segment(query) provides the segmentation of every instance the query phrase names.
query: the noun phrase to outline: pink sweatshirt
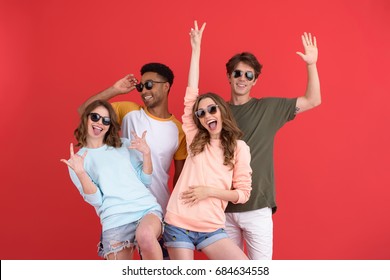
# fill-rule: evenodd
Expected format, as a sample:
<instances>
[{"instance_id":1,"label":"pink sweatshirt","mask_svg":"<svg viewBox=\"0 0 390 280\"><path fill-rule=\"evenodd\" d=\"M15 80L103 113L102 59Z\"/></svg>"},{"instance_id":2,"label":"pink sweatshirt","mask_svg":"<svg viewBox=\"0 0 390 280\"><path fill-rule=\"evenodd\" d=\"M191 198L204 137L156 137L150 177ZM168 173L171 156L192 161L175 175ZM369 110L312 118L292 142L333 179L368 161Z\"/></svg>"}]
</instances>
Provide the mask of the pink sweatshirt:
<instances>
[{"instance_id":1,"label":"pink sweatshirt","mask_svg":"<svg viewBox=\"0 0 390 280\"><path fill-rule=\"evenodd\" d=\"M233 189L238 193L239 199L234 203L245 203L249 199L251 188L251 176L252 170L250 166L250 160L251 160L249 147L244 141L238 140L235 155L235 163L233 169L223 164L224 157L219 139L211 139L209 144L206 145L204 151L193 157L189 154L177 183L173 191L169 200L165 217L165 221L171 225L198 232L211 232L225 227L225 215L224 211L228 202L220 199L211 197L200 201L196 204L191 206L184 204L180 198L180 194L189 189L189 186L211 186L216 188L229 190ZM189 151L189 146L198 130L192 119L192 108L198 96L198 89L187 88L184 102L183 129L186 135L187 147Z\"/></svg>"}]
</instances>

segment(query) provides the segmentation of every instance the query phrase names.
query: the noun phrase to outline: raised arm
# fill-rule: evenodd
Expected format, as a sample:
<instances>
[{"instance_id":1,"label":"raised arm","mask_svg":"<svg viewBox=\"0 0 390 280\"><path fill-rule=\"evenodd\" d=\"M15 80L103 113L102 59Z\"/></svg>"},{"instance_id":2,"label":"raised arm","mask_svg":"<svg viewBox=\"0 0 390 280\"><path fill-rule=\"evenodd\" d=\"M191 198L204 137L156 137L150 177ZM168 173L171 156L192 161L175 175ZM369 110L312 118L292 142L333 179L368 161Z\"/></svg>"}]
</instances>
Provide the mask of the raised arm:
<instances>
[{"instance_id":1,"label":"raised arm","mask_svg":"<svg viewBox=\"0 0 390 280\"><path fill-rule=\"evenodd\" d=\"M307 65L307 85L305 95L298 98L296 106L296 113L300 113L311 109L321 104L321 100L320 83L317 69L316 64L318 57L318 50L317 46L316 37L311 35L311 33L305 33L301 37L305 53L297 52L297 53L303 60Z\"/></svg>"},{"instance_id":2,"label":"raised arm","mask_svg":"<svg viewBox=\"0 0 390 280\"><path fill-rule=\"evenodd\" d=\"M78 113L81 115L87 106L91 103L96 100L108 100L120 94L125 94L135 89L135 85L137 84L137 80L134 76L133 74L129 74L114 83L114 85L91 97L84 102L78 109Z\"/></svg>"},{"instance_id":3,"label":"raised arm","mask_svg":"<svg viewBox=\"0 0 390 280\"><path fill-rule=\"evenodd\" d=\"M88 175L84 168L84 159L87 155L87 151L84 152L81 156L77 154L74 153L74 150L72 142L70 145L70 160L62 159L61 158L61 162L65 163L66 165L74 171L77 177L81 184L82 190L84 194L92 194L96 193L97 189L96 185L94 184Z\"/></svg>"},{"instance_id":4,"label":"raised arm","mask_svg":"<svg viewBox=\"0 0 390 280\"><path fill-rule=\"evenodd\" d=\"M184 99L184 113L182 117L183 126L182 127L186 137L187 148L192 142L193 138L197 134L198 129L192 118L192 109L195 102L198 96L199 70L200 53L200 49L202 34L206 24L203 24L200 31L198 27L197 21L194 21L194 28L191 28L190 34L190 38L192 49L191 59L190 63L188 81L188 87L187 87Z\"/></svg>"},{"instance_id":5,"label":"raised arm","mask_svg":"<svg viewBox=\"0 0 390 280\"><path fill-rule=\"evenodd\" d=\"M152 174L153 169L152 165L151 154L150 148L146 141L146 135L147 131L143 131L142 137L140 137L133 131L130 133L133 135L133 139L131 141L131 145L128 147L131 149L135 149L142 153L143 157L142 170L144 173L149 175Z\"/></svg>"}]
</instances>

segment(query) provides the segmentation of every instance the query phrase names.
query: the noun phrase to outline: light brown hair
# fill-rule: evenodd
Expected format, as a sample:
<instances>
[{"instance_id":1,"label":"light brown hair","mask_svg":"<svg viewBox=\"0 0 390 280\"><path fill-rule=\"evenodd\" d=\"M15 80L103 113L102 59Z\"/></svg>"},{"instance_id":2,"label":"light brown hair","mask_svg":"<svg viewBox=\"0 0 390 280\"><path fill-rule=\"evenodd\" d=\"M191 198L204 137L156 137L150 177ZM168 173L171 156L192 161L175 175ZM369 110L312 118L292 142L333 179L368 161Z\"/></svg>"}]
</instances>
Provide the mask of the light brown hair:
<instances>
[{"instance_id":1,"label":"light brown hair","mask_svg":"<svg viewBox=\"0 0 390 280\"><path fill-rule=\"evenodd\" d=\"M232 168L234 167L234 154L237 143L237 140L241 138L243 134L238 127L236 122L227 103L218 95L214 93L207 93L199 96L196 101L193 107L192 112L192 116L195 123L198 129L198 131L189 147L190 149L191 156L195 156L204 150L205 145L210 143L210 135L207 129L203 127L199 120L195 115L195 111L197 111L200 101L206 98L210 98L214 101L221 113L222 125L222 130L220 135L221 145L224 152L224 164Z\"/></svg>"},{"instance_id":2,"label":"light brown hair","mask_svg":"<svg viewBox=\"0 0 390 280\"><path fill-rule=\"evenodd\" d=\"M103 140L104 144L117 148L121 146L121 142L119 134L120 126L117 119L118 119L116 114L111 104L104 100L95 100L90 104L86 107L80 118L80 123L74 132L74 136L78 142L77 146L84 147L87 143L86 138L87 140L88 130L87 124L88 122L88 118L91 112L95 109L100 106L104 107L108 110L111 123L109 128L105 135Z\"/></svg>"}]
</instances>

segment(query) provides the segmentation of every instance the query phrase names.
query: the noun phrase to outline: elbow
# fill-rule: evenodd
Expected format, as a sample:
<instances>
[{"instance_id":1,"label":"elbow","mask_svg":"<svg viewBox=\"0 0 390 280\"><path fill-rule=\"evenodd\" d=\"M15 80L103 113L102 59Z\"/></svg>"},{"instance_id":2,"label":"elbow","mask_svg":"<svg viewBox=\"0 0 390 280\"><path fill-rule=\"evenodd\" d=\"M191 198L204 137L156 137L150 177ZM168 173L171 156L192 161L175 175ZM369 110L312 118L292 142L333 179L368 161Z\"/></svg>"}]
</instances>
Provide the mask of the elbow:
<instances>
[{"instance_id":1,"label":"elbow","mask_svg":"<svg viewBox=\"0 0 390 280\"><path fill-rule=\"evenodd\" d=\"M312 109L320 105L321 105L321 97L319 96L318 98L310 100L309 102L311 109Z\"/></svg>"},{"instance_id":2,"label":"elbow","mask_svg":"<svg viewBox=\"0 0 390 280\"><path fill-rule=\"evenodd\" d=\"M245 190L237 191L238 195L238 198L236 202L233 203L235 204L242 204L246 203L249 199L250 197L251 189L247 190Z\"/></svg>"},{"instance_id":3,"label":"elbow","mask_svg":"<svg viewBox=\"0 0 390 280\"><path fill-rule=\"evenodd\" d=\"M314 107L316 107L320 105L321 105L322 102L321 95L316 101L314 105Z\"/></svg>"}]
</instances>

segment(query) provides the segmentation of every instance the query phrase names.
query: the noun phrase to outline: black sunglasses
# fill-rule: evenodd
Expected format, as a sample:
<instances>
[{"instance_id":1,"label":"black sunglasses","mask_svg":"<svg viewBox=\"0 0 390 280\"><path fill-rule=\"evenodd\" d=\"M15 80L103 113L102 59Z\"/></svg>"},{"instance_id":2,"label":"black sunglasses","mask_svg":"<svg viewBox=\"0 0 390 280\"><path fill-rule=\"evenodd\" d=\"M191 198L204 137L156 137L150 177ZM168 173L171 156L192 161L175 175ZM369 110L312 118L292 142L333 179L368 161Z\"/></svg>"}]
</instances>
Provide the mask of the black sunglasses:
<instances>
[{"instance_id":1,"label":"black sunglasses","mask_svg":"<svg viewBox=\"0 0 390 280\"><path fill-rule=\"evenodd\" d=\"M111 124L111 120L110 117L103 117L101 116L97 113L91 113L89 114L91 121L96 122L98 122L101 118L102 120L102 124L106 126L110 125Z\"/></svg>"},{"instance_id":2,"label":"black sunglasses","mask_svg":"<svg viewBox=\"0 0 390 280\"><path fill-rule=\"evenodd\" d=\"M208 105L206 109L209 114L214 114L218 111L217 110L218 105L214 104L210 104L212 105ZM201 118L205 117L206 113L205 109L197 109L199 110L195 111L195 115L197 118Z\"/></svg>"},{"instance_id":3,"label":"black sunglasses","mask_svg":"<svg viewBox=\"0 0 390 280\"><path fill-rule=\"evenodd\" d=\"M144 87L148 90L151 90L153 87L155 82L156 83L167 83L163 81L158 81L148 80L144 83L140 83L136 85L136 88L138 92L142 92Z\"/></svg>"},{"instance_id":4,"label":"black sunglasses","mask_svg":"<svg viewBox=\"0 0 390 280\"><path fill-rule=\"evenodd\" d=\"M244 72L240 70L234 70L232 73L234 78L237 78L243 76ZM246 79L250 81L252 81L254 78L254 73L251 71L246 71L245 74Z\"/></svg>"}]
</instances>

